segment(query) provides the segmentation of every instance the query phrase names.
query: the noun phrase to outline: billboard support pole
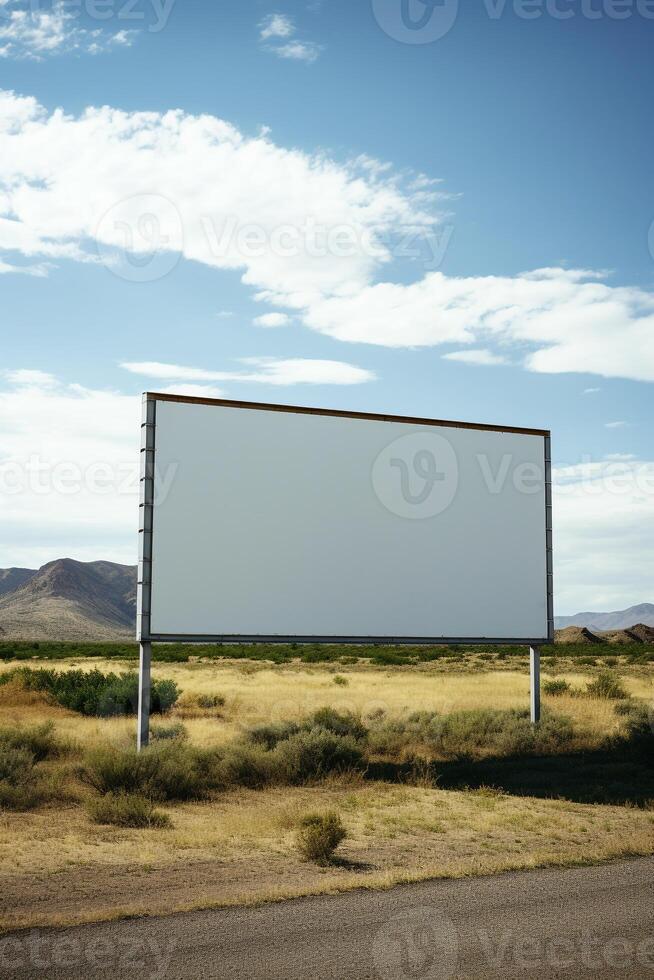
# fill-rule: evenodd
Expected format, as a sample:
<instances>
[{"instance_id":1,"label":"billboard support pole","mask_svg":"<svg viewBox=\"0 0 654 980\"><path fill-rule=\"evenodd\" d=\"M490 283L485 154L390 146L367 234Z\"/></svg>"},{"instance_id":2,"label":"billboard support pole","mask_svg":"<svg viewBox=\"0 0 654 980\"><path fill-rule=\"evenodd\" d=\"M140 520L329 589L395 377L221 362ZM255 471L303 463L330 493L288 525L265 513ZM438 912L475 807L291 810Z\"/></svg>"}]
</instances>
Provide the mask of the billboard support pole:
<instances>
[{"instance_id":1,"label":"billboard support pole","mask_svg":"<svg viewBox=\"0 0 654 980\"><path fill-rule=\"evenodd\" d=\"M541 696L540 673L540 648L533 645L530 649L530 705L531 723L536 724L540 721L541 715Z\"/></svg>"},{"instance_id":2,"label":"billboard support pole","mask_svg":"<svg viewBox=\"0 0 654 980\"><path fill-rule=\"evenodd\" d=\"M149 744L149 727L151 692L151 642L141 642L139 646L140 653L139 670L138 715L137 752Z\"/></svg>"}]
</instances>

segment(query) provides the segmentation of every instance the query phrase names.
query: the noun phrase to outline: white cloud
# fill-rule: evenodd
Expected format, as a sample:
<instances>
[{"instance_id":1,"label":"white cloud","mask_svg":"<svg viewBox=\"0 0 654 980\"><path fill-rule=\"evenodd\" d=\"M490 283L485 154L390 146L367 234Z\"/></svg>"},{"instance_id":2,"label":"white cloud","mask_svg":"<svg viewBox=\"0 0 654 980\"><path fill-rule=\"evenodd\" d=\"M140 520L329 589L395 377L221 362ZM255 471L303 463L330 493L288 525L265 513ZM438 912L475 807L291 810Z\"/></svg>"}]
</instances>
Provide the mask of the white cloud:
<instances>
[{"instance_id":1,"label":"white cloud","mask_svg":"<svg viewBox=\"0 0 654 980\"><path fill-rule=\"evenodd\" d=\"M260 39L264 41L272 39L287 38L293 35L296 29L294 24L289 16L281 14L271 14L263 20L260 26Z\"/></svg>"},{"instance_id":2,"label":"white cloud","mask_svg":"<svg viewBox=\"0 0 654 980\"><path fill-rule=\"evenodd\" d=\"M109 108L89 109L76 118L58 110L49 115L34 100L0 93L0 187L6 203L0 211L0 246L30 255L99 261L89 241L97 244L105 261L113 252L125 254L125 226L133 231L131 253L141 260L152 251L153 238L139 234L144 214L162 252L177 253L220 270L237 270L258 299L297 316L307 327L339 340L400 348L453 344L487 350L498 346L527 370L547 373L580 372L645 381L654 381L654 293L640 288L608 285L597 271L547 268L513 276L450 277L433 270L408 283L392 281L393 244L410 232L429 237L439 225L440 196L413 175L400 177L385 165L363 157L346 163L277 146L266 136L246 137L228 123L211 116L190 116L180 111L128 113Z\"/></svg>"},{"instance_id":3,"label":"white cloud","mask_svg":"<svg viewBox=\"0 0 654 980\"><path fill-rule=\"evenodd\" d=\"M320 46L313 42L294 40L278 46L272 49L277 56L284 59L304 62L310 64L316 61L320 54L321 50Z\"/></svg>"},{"instance_id":4,"label":"white cloud","mask_svg":"<svg viewBox=\"0 0 654 980\"><path fill-rule=\"evenodd\" d=\"M590 394L594 394L599 392L602 390L598 387L590 387L585 389L584 388L583 394L587 395Z\"/></svg>"},{"instance_id":5,"label":"white cloud","mask_svg":"<svg viewBox=\"0 0 654 980\"><path fill-rule=\"evenodd\" d=\"M273 312L256 317L253 321L255 325L265 328L277 328L285 326L290 323L290 317L286 314Z\"/></svg>"},{"instance_id":6,"label":"white cloud","mask_svg":"<svg viewBox=\"0 0 654 980\"><path fill-rule=\"evenodd\" d=\"M622 461L591 462L553 469L555 585L555 610L557 615L570 614L588 609L607 610L623 608L639 602L653 601L652 586L654 579L654 461Z\"/></svg>"},{"instance_id":7,"label":"white cloud","mask_svg":"<svg viewBox=\"0 0 654 980\"><path fill-rule=\"evenodd\" d=\"M638 458L634 454L624 453L612 453L604 455L605 460L615 462L632 461Z\"/></svg>"},{"instance_id":8,"label":"white cloud","mask_svg":"<svg viewBox=\"0 0 654 980\"><path fill-rule=\"evenodd\" d=\"M297 30L295 23L288 15L278 13L267 16L259 26L259 38L266 50L284 59L313 63L319 56L322 50L320 46L314 42L299 39L295 37Z\"/></svg>"},{"instance_id":9,"label":"white cloud","mask_svg":"<svg viewBox=\"0 0 654 980\"><path fill-rule=\"evenodd\" d=\"M50 267L47 263L42 263L31 265L18 265L6 262L0 258L0 274L23 274L41 278L47 277Z\"/></svg>"},{"instance_id":10,"label":"white cloud","mask_svg":"<svg viewBox=\"0 0 654 980\"><path fill-rule=\"evenodd\" d=\"M617 429L626 427L628 423L622 420L612 421L604 423L607 429Z\"/></svg>"},{"instance_id":11,"label":"white cloud","mask_svg":"<svg viewBox=\"0 0 654 980\"><path fill-rule=\"evenodd\" d=\"M469 364L484 366L488 366L503 365L507 363L506 358L487 349L472 349L466 350L451 352L442 356L445 360L457 361Z\"/></svg>"},{"instance_id":12,"label":"white cloud","mask_svg":"<svg viewBox=\"0 0 654 980\"><path fill-rule=\"evenodd\" d=\"M34 4L29 5L22 0L0 0L0 58L30 59L39 61L49 56L74 52L78 53L99 54L116 48L132 45L136 31L121 30L113 32L100 28L90 30L79 26L75 15L64 2L54 2L50 10L41 10Z\"/></svg>"},{"instance_id":13,"label":"white cloud","mask_svg":"<svg viewBox=\"0 0 654 980\"><path fill-rule=\"evenodd\" d=\"M214 371L205 369L158 362L125 362L120 366L132 373L162 380L173 379L177 382L236 382L257 383L282 386L300 384L357 384L373 380L375 376L373 372L339 361L296 358L284 359L268 357L241 358L241 363L250 367L250 370L232 371ZM182 393L177 386L178 393Z\"/></svg>"},{"instance_id":14,"label":"white cloud","mask_svg":"<svg viewBox=\"0 0 654 980\"><path fill-rule=\"evenodd\" d=\"M166 386L157 388L157 393L166 393L185 396L209 398L225 398L225 393L223 390L210 385L192 384L180 382Z\"/></svg>"},{"instance_id":15,"label":"white cloud","mask_svg":"<svg viewBox=\"0 0 654 980\"><path fill-rule=\"evenodd\" d=\"M0 514L0 537L3 542L3 564L36 567L51 559L67 556L85 560L102 558L131 563L135 560L137 537L140 397L59 383L53 376L36 370L20 370L7 373L0 387L0 426L2 449L0 453L0 494L3 502Z\"/></svg>"},{"instance_id":16,"label":"white cloud","mask_svg":"<svg viewBox=\"0 0 654 980\"><path fill-rule=\"evenodd\" d=\"M32 387L45 388L57 386L57 379L51 374L38 370L28 369L6 370L4 374L8 381L13 385L23 387Z\"/></svg>"}]
</instances>

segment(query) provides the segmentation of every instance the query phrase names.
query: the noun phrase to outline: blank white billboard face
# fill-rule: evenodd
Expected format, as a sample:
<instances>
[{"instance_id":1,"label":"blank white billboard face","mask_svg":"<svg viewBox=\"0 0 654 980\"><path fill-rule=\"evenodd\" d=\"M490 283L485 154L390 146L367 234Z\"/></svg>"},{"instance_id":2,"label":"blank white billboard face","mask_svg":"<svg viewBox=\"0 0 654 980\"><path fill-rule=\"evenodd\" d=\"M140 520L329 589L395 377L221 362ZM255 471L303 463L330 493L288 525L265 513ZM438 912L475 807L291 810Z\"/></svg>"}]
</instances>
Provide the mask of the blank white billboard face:
<instances>
[{"instance_id":1,"label":"blank white billboard face","mask_svg":"<svg viewBox=\"0 0 654 980\"><path fill-rule=\"evenodd\" d=\"M239 638L547 640L549 634L546 493L546 433L334 415L154 397L155 402L152 554L149 635L153 638Z\"/></svg>"}]
</instances>

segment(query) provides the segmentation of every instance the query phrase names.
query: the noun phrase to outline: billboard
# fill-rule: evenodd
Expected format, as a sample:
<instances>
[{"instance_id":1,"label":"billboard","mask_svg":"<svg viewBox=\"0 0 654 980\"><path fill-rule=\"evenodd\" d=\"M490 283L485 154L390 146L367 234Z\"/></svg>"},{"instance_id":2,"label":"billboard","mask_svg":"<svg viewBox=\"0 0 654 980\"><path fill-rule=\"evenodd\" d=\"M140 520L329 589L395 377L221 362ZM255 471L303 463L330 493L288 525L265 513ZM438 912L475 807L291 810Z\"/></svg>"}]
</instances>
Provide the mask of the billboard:
<instances>
[{"instance_id":1,"label":"billboard","mask_svg":"<svg viewBox=\"0 0 654 980\"><path fill-rule=\"evenodd\" d=\"M548 431L146 393L144 397L138 609L138 639L145 641L473 642L547 643L553 639L550 439Z\"/></svg>"}]
</instances>

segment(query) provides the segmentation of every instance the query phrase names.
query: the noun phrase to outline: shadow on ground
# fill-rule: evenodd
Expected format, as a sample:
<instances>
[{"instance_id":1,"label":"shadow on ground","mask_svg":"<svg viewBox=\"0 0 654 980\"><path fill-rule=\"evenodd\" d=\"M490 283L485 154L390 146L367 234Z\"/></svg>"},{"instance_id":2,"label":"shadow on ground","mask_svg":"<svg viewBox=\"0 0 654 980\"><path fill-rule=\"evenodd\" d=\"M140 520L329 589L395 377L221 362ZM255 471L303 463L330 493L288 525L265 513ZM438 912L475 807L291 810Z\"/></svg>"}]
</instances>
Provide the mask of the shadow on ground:
<instances>
[{"instance_id":1,"label":"shadow on ground","mask_svg":"<svg viewBox=\"0 0 654 980\"><path fill-rule=\"evenodd\" d=\"M511 756L478 760L461 760L433 763L429 768L429 777L439 789L458 790L494 787L510 795L562 799L582 803L595 803L646 807L654 804L654 757L625 743L591 752L545 756ZM371 766L368 773L370 777L409 782L418 775L423 778L426 774L424 769L417 775L414 767L382 763Z\"/></svg>"}]
</instances>

